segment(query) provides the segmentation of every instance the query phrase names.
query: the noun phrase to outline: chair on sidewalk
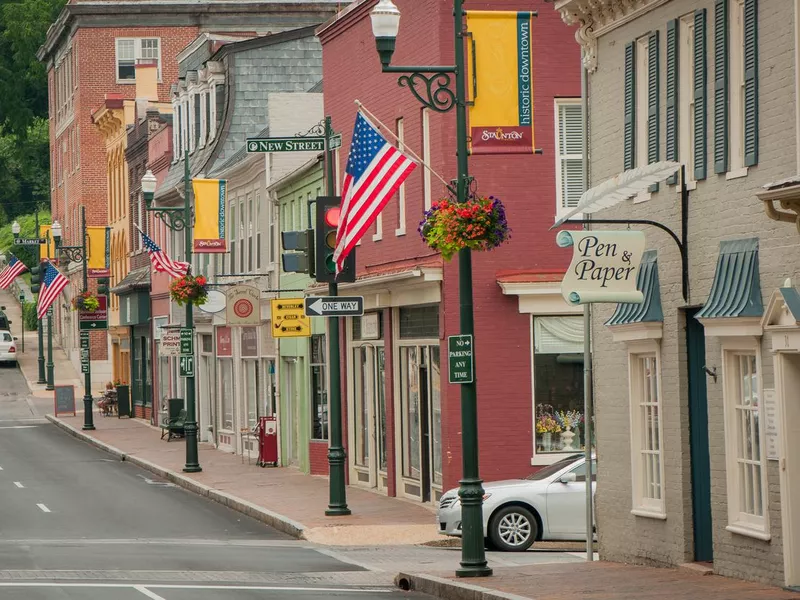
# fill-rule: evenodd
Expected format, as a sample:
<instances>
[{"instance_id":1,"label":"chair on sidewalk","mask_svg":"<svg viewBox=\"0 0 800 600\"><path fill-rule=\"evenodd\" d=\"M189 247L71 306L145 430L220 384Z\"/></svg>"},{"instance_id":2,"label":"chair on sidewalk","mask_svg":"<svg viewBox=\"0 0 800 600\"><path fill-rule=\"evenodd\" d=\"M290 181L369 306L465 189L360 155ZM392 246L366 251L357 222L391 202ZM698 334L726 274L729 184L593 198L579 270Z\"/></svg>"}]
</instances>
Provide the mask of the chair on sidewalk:
<instances>
[{"instance_id":1,"label":"chair on sidewalk","mask_svg":"<svg viewBox=\"0 0 800 600\"><path fill-rule=\"evenodd\" d=\"M161 438L162 440L166 434L168 443L173 438L180 438L185 436L185 427L186 411L185 409L181 409L176 417L171 417L166 424L167 425L162 426L162 434Z\"/></svg>"}]
</instances>

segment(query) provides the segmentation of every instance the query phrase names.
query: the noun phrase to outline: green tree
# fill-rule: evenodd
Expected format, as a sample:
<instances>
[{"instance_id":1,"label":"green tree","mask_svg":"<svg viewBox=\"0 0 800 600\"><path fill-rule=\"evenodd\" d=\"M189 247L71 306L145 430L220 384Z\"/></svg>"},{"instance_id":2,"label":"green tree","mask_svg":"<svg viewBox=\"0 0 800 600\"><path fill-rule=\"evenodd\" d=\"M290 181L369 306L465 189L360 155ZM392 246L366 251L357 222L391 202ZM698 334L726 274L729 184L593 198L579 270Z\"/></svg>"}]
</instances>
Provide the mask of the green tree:
<instances>
[{"instance_id":1,"label":"green tree","mask_svg":"<svg viewBox=\"0 0 800 600\"><path fill-rule=\"evenodd\" d=\"M13 235L11 229L11 222L0 227L0 252L7 255L12 254L24 263L29 269L37 264L39 255L39 246L14 246L13 241ZM35 226L35 213L31 213L17 216L16 220L20 225L20 237L29 238L38 237L38 233ZM39 221L40 225L51 224L51 215L49 209L43 208L39 212Z\"/></svg>"}]
</instances>

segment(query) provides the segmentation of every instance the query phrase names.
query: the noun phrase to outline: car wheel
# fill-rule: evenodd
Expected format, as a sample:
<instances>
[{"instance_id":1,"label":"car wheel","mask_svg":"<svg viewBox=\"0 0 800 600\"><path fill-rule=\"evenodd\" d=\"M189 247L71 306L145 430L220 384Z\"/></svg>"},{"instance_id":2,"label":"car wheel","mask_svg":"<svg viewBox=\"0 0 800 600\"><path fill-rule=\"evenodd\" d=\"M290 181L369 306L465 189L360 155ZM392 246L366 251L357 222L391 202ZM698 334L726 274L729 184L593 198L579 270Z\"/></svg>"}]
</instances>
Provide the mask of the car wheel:
<instances>
[{"instance_id":1,"label":"car wheel","mask_svg":"<svg viewBox=\"0 0 800 600\"><path fill-rule=\"evenodd\" d=\"M507 506L497 511L491 520L489 528L489 535L492 542L499 550L509 552L521 552L527 550L534 542L538 534L538 525L536 519L529 509L519 506Z\"/></svg>"}]
</instances>

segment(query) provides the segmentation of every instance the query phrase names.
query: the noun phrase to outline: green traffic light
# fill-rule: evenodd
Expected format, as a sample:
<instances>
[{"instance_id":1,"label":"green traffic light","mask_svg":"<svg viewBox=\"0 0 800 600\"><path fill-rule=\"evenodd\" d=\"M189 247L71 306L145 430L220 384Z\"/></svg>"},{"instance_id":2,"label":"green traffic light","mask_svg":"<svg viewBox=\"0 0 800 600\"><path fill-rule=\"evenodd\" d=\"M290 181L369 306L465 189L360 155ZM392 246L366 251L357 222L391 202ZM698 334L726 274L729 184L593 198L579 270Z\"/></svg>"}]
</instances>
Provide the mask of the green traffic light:
<instances>
[{"instance_id":1,"label":"green traffic light","mask_svg":"<svg viewBox=\"0 0 800 600\"><path fill-rule=\"evenodd\" d=\"M329 273L335 273L335 269L336 265L334 259L333 254L328 254L326 257L325 262L326 268Z\"/></svg>"}]
</instances>

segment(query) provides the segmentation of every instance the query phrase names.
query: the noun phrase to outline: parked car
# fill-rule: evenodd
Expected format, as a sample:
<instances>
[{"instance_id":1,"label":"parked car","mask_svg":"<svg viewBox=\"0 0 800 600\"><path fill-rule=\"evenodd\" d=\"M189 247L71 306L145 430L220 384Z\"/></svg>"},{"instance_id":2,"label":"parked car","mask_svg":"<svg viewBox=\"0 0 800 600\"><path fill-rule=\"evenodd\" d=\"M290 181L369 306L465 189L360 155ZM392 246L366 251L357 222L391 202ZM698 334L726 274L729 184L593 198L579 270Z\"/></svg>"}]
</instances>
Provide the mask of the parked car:
<instances>
[{"instance_id":1,"label":"parked car","mask_svg":"<svg viewBox=\"0 0 800 600\"><path fill-rule=\"evenodd\" d=\"M0 364L17 364L16 345L17 338L13 336L9 331L0 330Z\"/></svg>"},{"instance_id":2,"label":"parked car","mask_svg":"<svg viewBox=\"0 0 800 600\"><path fill-rule=\"evenodd\" d=\"M523 479L518 479L484 483L485 494L483 507L484 535L495 549L505 551L525 551L537 540L558 540L585 541L586 519L585 483L586 479L585 458L584 454L573 454L554 463ZM451 489L441 496L438 512L439 534L461 537L461 506L457 489ZM592 460L592 494L596 486L596 460Z\"/></svg>"}]
</instances>

